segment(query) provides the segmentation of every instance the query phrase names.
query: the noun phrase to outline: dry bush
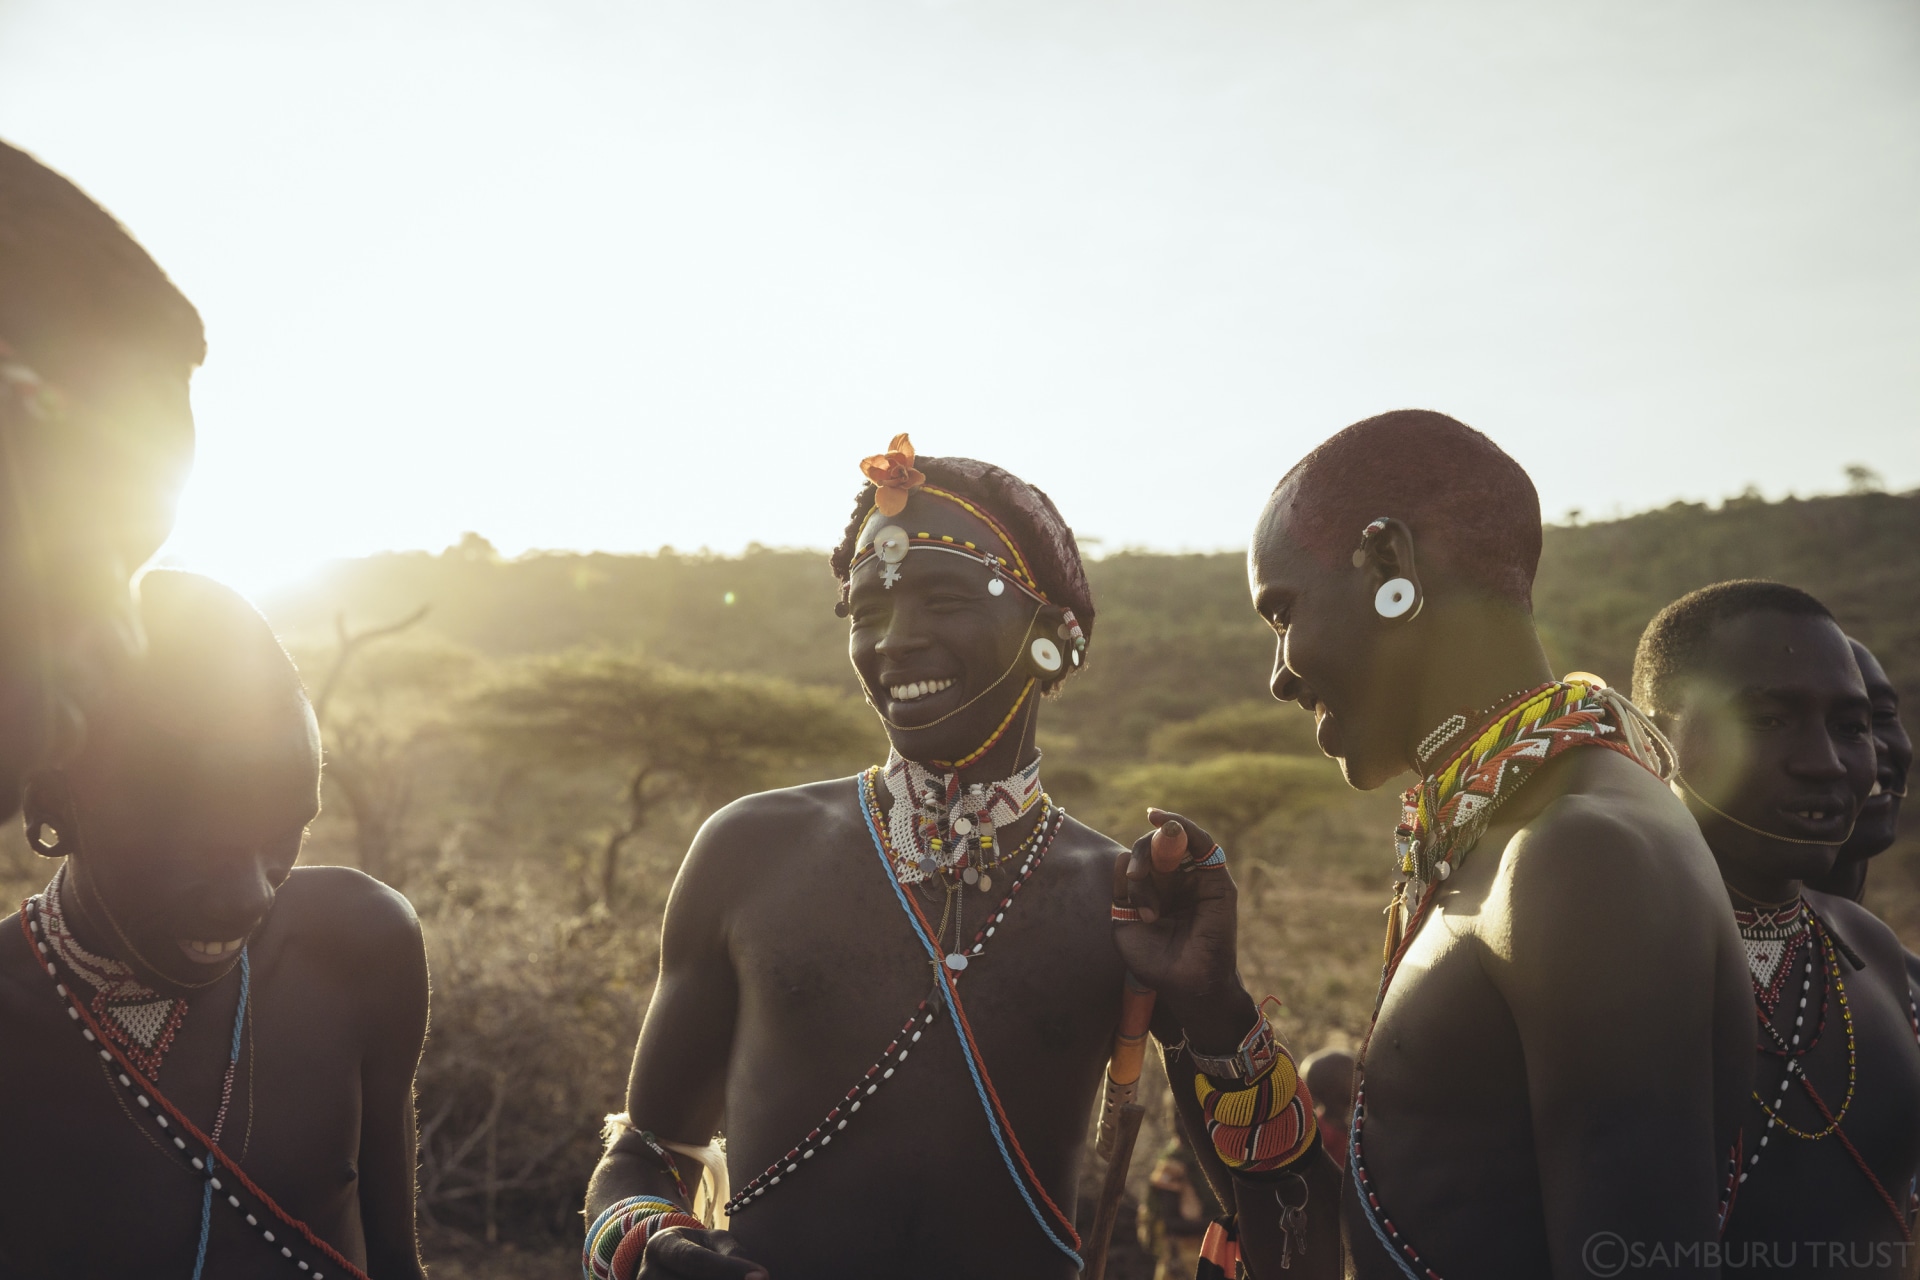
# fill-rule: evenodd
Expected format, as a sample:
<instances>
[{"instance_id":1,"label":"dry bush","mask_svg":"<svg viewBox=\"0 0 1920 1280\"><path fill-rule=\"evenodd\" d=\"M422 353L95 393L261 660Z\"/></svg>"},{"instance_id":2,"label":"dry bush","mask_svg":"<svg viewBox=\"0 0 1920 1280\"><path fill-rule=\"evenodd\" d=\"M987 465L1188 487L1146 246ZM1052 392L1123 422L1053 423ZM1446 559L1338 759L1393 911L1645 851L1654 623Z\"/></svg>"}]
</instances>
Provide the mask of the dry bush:
<instances>
[{"instance_id":1,"label":"dry bush","mask_svg":"<svg viewBox=\"0 0 1920 1280\"><path fill-rule=\"evenodd\" d=\"M658 964L655 920L620 920L601 907L570 915L520 876L507 881L473 873L451 855L434 868L416 871L409 886L424 926L433 978L432 1030L419 1074L421 1144L420 1207L424 1227L444 1237L533 1247L576 1239L586 1179L598 1156L600 1119L624 1097L628 1065Z\"/></svg>"}]
</instances>

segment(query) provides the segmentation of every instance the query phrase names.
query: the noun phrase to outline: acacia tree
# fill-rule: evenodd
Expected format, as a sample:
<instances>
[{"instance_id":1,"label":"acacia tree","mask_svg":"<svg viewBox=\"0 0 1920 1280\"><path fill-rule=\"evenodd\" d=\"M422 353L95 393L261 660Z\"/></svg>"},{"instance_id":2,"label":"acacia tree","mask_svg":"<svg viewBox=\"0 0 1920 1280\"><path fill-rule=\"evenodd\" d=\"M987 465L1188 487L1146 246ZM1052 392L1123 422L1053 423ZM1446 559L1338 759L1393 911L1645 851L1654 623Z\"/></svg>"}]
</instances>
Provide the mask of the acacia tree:
<instances>
[{"instance_id":1,"label":"acacia tree","mask_svg":"<svg viewBox=\"0 0 1920 1280\"><path fill-rule=\"evenodd\" d=\"M871 748L875 732L866 717L839 695L768 678L686 670L633 653L576 652L530 658L517 664L471 699L469 725L499 752L540 766L617 765L621 772L620 816L601 845L598 894L611 907L618 887L622 850L665 808L689 803L711 808L811 765L845 764Z\"/></svg>"}]
</instances>

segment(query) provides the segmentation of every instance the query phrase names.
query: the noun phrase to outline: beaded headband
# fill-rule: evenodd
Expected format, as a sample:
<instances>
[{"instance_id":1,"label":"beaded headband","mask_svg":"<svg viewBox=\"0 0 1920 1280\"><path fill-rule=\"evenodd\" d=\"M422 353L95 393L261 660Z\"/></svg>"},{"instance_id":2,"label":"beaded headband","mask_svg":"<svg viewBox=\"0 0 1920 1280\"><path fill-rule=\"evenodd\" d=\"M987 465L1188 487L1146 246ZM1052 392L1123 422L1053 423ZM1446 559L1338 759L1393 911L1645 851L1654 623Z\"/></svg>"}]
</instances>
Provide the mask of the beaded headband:
<instances>
[{"instance_id":1,"label":"beaded headband","mask_svg":"<svg viewBox=\"0 0 1920 1280\"><path fill-rule=\"evenodd\" d=\"M1002 556L973 542L948 535L938 535L925 531L910 534L904 526L881 522L889 515L877 506L869 518L847 572L849 577L869 560L878 557L886 567L883 571L883 584L889 588L899 577L898 567L909 551L925 549L957 554L980 563L995 575L995 580L1007 579L1037 602L1051 604L1034 577L1026 559L1009 531L996 519L974 503L943 489L923 484L914 487L918 493L947 502L976 517L991 528L1010 555Z\"/></svg>"},{"instance_id":2,"label":"beaded headband","mask_svg":"<svg viewBox=\"0 0 1920 1280\"><path fill-rule=\"evenodd\" d=\"M1005 524L984 508L954 492L927 483L927 476L915 467L916 454L907 432L895 435L886 452L861 460L860 471L875 487L874 506L865 521L847 569L836 611L846 617L852 576L864 563L877 558L882 564L882 585L889 590L901 578L900 567L910 551L931 550L957 555L981 564L992 575L987 588L994 597L1003 594L1008 581L1039 605L1053 604L1038 582L1021 547ZM903 512L909 498L915 491L958 508L988 526L1006 549L1005 557L966 539L924 531L914 533L890 520ZM1080 666L1087 646L1085 631L1071 609L1064 609L1059 639L1067 642L1073 666Z\"/></svg>"}]
</instances>

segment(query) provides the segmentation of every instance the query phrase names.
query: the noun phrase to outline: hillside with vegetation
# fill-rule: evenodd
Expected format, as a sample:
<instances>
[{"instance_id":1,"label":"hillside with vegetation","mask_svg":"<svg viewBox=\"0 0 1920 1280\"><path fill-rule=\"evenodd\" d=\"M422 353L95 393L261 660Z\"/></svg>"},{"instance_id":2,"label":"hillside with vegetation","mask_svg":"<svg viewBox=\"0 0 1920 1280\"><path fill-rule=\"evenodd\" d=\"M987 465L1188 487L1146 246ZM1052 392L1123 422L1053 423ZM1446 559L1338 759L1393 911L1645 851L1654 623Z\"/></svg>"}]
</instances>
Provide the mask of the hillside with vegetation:
<instances>
[{"instance_id":1,"label":"hillside with vegetation","mask_svg":"<svg viewBox=\"0 0 1920 1280\"><path fill-rule=\"evenodd\" d=\"M823 553L752 548L744 556L556 554L505 560L475 535L445 552L389 554L345 563L263 604L316 694L329 754L326 804L305 858L359 865L406 891L425 920L435 977L434 1028L421 1076L422 1211L443 1275L502 1274L502 1261L567 1246L602 1114L619 1108L632 1044L652 986L659 912L686 839L706 812L748 790L851 771L885 751L845 659L846 629ZM1243 556L1123 553L1089 564L1098 610L1088 666L1043 713L1047 785L1075 814L1124 841L1138 833L1149 801L1188 810L1229 841L1250 908L1243 935L1248 984L1284 998L1283 1030L1302 1052L1358 1035L1376 976L1394 796L1352 794L1313 745L1308 717L1266 695L1274 638L1248 606ZM1589 670L1625 686L1638 634L1658 608L1691 588L1732 577L1773 577L1811 590L1879 654L1914 708L1920 701L1920 494L1863 493L1801 500L1680 504L1613 522L1550 527L1536 590L1536 613L1556 668ZM1875 870L1869 900L1920 945L1920 845L1909 837ZM17 851L9 878L25 884L40 868Z\"/></svg>"}]
</instances>

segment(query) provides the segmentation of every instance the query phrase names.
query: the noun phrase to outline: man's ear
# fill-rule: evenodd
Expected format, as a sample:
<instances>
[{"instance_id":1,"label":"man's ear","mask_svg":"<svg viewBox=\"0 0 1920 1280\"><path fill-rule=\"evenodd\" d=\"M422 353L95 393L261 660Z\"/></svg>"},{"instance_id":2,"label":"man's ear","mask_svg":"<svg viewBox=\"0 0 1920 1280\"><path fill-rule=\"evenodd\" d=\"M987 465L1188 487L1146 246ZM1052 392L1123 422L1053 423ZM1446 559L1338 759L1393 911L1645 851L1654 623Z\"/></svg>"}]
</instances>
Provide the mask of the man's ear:
<instances>
[{"instance_id":1,"label":"man's ear","mask_svg":"<svg viewBox=\"0 0 1920 1280\"><path fill-rule=\"evenodd\" d=\"M1402 619L1410 621L1424 606L1425 590L1416 565L1413 533L1403 522L1395 518L1383 517L1373 521L1362 531L1360 543L1352 556L1353 563L1365 576L1367 588L1374 598L1376 613L1386 620Z\"/></svg>"},{"instance_id":2,"label":"man's ear","mask_svg":"<svg viewBox=\"0 0 1920 1280\"><path fill-rule=\"evenodd\" d=\"M1052 605L1041 605L1037 611L1022 642L1025 650L1023 660L1030 674L1040 682L1043 692L1051 692L1074 668L1074 648L1063 608Z\"/></svg>"}]
</instances>

